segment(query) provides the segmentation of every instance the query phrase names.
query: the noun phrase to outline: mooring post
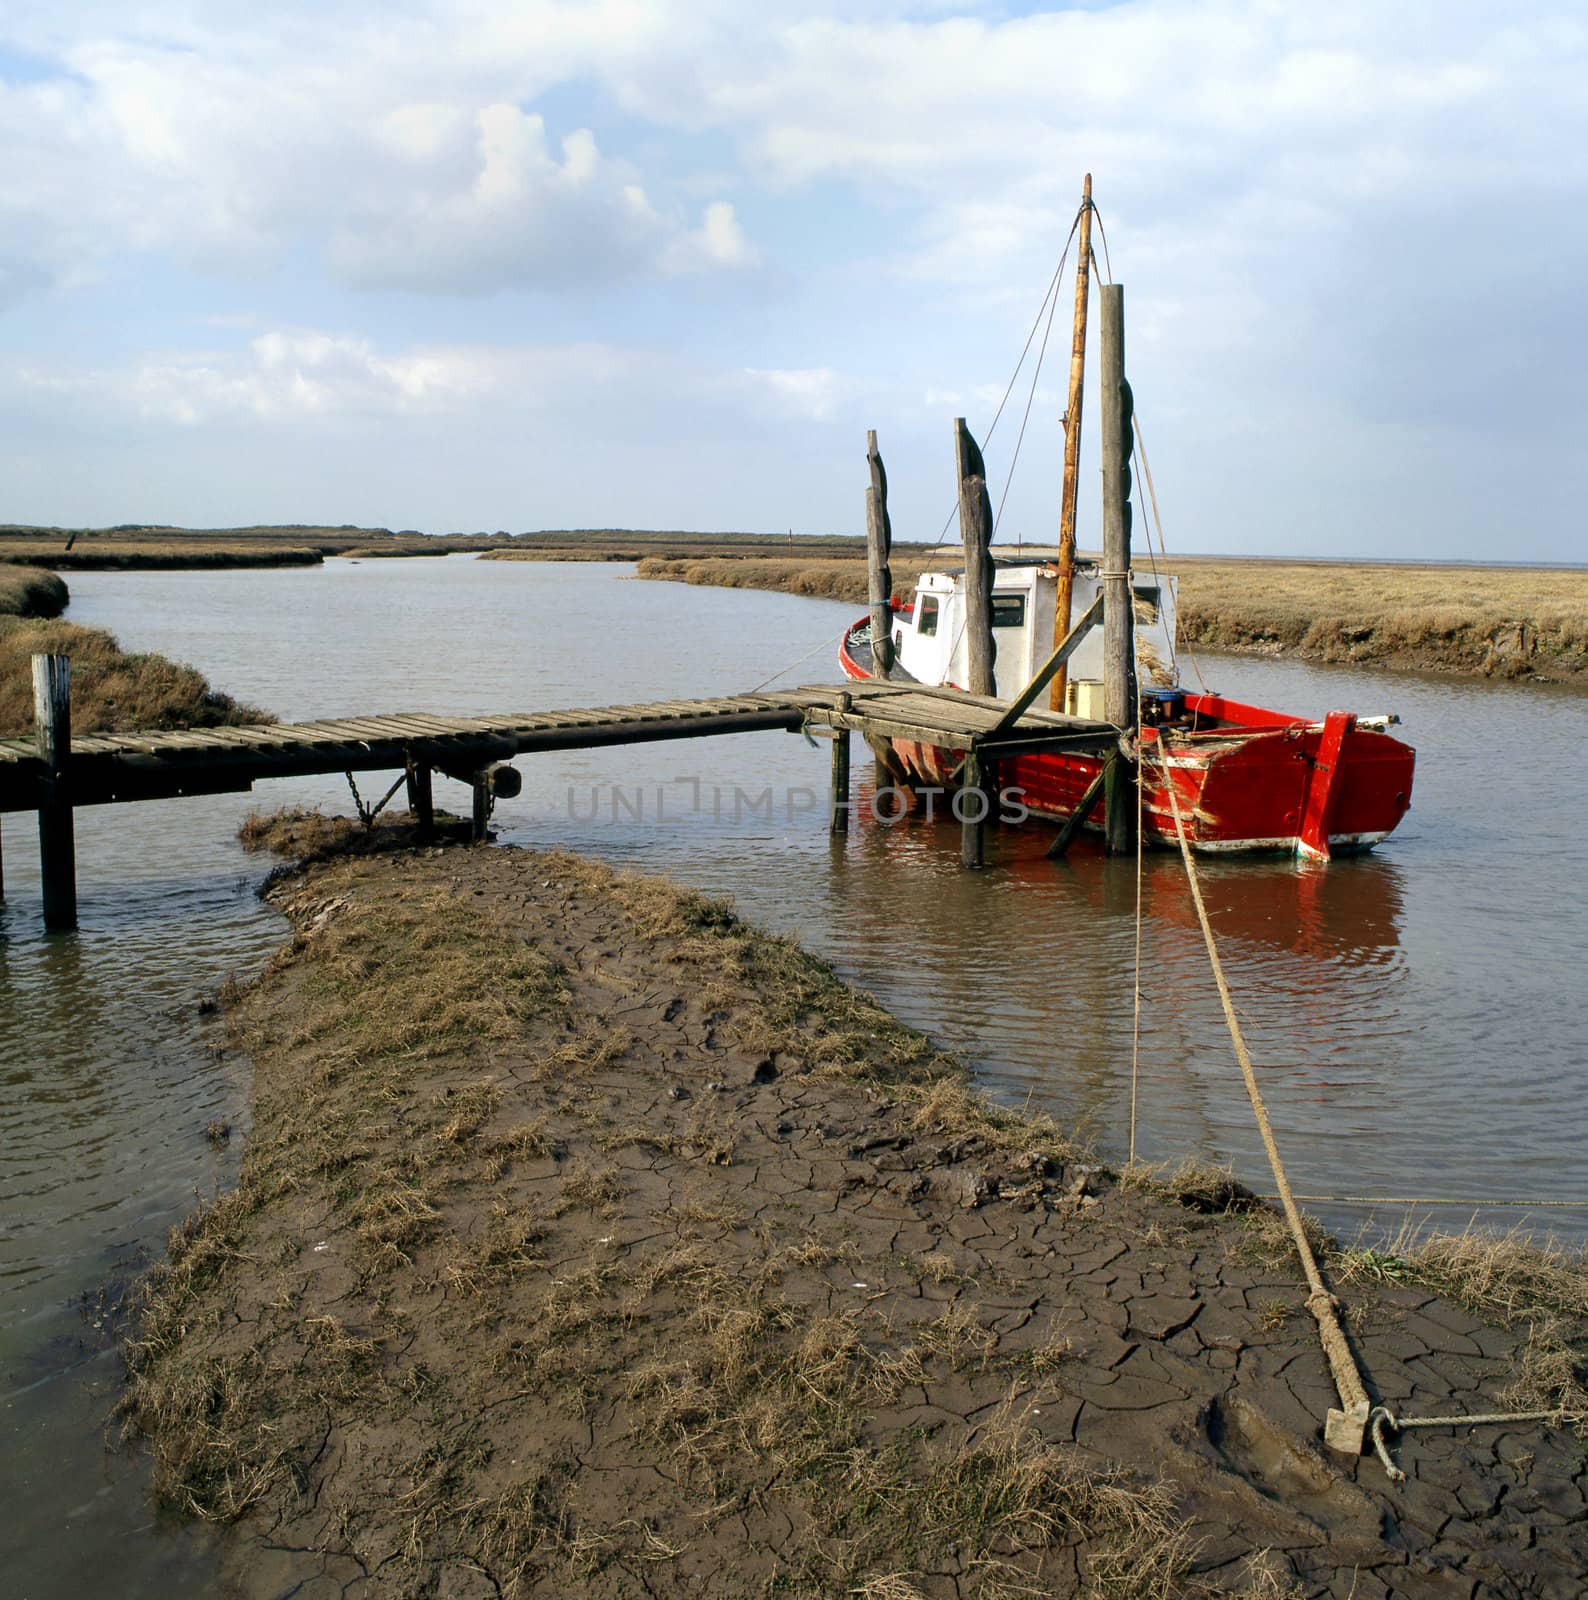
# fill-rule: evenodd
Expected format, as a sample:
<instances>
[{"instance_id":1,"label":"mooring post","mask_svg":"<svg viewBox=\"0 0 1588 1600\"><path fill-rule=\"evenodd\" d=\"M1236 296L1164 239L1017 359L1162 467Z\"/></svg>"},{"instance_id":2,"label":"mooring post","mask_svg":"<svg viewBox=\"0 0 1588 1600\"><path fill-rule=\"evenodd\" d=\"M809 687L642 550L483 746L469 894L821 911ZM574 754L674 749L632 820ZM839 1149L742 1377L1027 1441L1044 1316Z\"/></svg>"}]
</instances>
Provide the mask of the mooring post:
<instances>
[{"instance_id":1,"label":"mooring post","mask_svg":"<svg viewBox=\"0 0 1588 1600\"><path fill-rule=\"evenodd\" d=\"M833 835L845 835L849 830L851 775L851 731L847 728L834 728L831 764L830 830Z\"/></svg>"},{"instance_id":2,"label":"mooring post","mask_svg":"<svg viewBox=\"0 0 1588 1600\"><path fill-rule=\"evenodd\" d=\"M1132 443L1132 402L1125 376L1123 286L1115 283L1100 289L1100 424L1102 467L1105 690L1105 717L1127 739L1138 731L1139 713L1135 664L1133 599L1130 580L1131 549L1130 462ZM1108 763L1105 782L1105 826L1107 851L1112 854L1131 851L1135 843L1137 767L1122 759Z\"/></svg>"},{"instance_id":3,"label":"mooring post","mask_svg":"<svg viewBox=\"0 0 1588 1600\"><path fill-rule=\"evenodd\" d=\"M37 747L43 768L38 815L44 919L47 931L71 931L77 927L77 906L73 809L65 775L70 753L70 662L66 655L35 654L32 659Z\"/></svg>"},{"instance_id":4,"label":"mooring post","mask_svg":"<svg viewBox=\"0 0 1588 1600\"><path fill-rule=\"evenodd\" d=\"M956 463L959 487L959 514L965 558L965 633L968 659L966 688L975 695L995 695L995 648L992 630L991 598L994 570L990 550L993 519L982 454L961 417L955 420Z\"/></svg>"},{"instance_id":5,"label":"mooring post","mask_svg":"<svg viewBox=\"0 0 1588 1600\"><path fill-rule=\"evenodd\" d=\"M962 867L975 870L984 867L986 825L991 803L986 787L987 773L980 755L973 748L966 756L961 775L961 785L956 797L962 829Z\"/></svg>"},{"instance_id":6,"label":"mooring post","mask_svg":"<svg viewBox=\"0 0 1588 1600\"><path fill-rule=\"evenodd\" d=\"M425 763L415 763L410 770L410 808L414 813L421 838L428 839L434 835L434 816L431 767Z\"/></svg>"},{"instance_id":7,"label":"mooring post","mask_svg":"<svg viewBox=\"0 0 1588 1600\"><path fill-rule=\"evenodd\" d=\"M886 679L893 665L894 654L892 638L892 578L889 560L891 549L891 528L887 508L887 486L885 469L878 449L876 430L867 430L867 453L870 481L866 496L866 526L868 569L868 589L874 676Z\"/></svg>"},{"instance_id":8,"label":"mooring post","mask_svg":"<svg viewBox=\"0 0 1588 1600\"><path fill-rule=\"evenodd\" d=\"M481 769L473 774L471 779L472 801L472 842L483 843L487 838L491 799L491 783L489 769Z\"/></svg>"}]
</instances>

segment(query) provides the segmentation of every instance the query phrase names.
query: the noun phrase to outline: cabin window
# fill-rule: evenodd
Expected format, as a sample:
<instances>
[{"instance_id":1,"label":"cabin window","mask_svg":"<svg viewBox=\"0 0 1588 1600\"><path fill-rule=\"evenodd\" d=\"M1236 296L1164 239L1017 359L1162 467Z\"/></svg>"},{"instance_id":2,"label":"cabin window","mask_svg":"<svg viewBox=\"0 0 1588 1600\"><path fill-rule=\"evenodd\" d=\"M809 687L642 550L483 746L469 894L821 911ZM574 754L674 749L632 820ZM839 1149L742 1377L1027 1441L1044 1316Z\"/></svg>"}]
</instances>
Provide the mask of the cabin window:
<instances>
[{"instance_id":1,"label":"cabin window","mask_svg":"<svg viewBox=\"0 0 1588 1600\"><path fill-rule=\"evenodd\" d=\"M1155 586L1151 587L1135 587L1134 592L1134 611L1135 619L1138 624L1151 625L1159 621L1160 589Z\"/></svg>"},{"instance_id":2,"label":"cabin window","mask_svg":"<svg viewBox=\"0 0 1588 1600\"><path fill-rule=\"evenodd\" d=\"M937 631L939 616L939 602L936 597L924 596L918 600L916 610L916 632L922 636L934 636Z\"/></svg>"},{"instance_id":3,"label":"cabin window","mask_svg":"<svg viewBox=\"0 0 1588 1600\"><path fill-rule=\"evenodd\" d=\"M1011 628L1023 626L1025 621L1026 597L1022 594L996 594L992 596L992 614L991 623L994 628Z\"/></svg>"}]
</instances>

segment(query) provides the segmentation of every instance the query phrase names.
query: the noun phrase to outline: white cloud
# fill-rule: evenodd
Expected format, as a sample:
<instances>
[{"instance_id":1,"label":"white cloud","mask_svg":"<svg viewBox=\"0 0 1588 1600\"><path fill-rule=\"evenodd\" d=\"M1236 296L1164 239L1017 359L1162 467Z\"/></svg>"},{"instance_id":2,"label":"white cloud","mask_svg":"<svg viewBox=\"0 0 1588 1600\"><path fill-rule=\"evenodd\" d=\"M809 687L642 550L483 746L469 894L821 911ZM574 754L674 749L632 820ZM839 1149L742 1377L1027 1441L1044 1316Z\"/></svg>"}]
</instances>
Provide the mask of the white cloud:
<instances>
[{"instance_id":1,"label":"white cloud","mask_svg":"<svg viewBox=\"0 0 1588 1600\"><path fill-rule=\"evenodd\" d=\"M685 272L705 267L740 268L759 265L760 253L745 234L732 204L723 200L707 204L701 226L673 242L665 258L672 271Z\"/></svg>"},{"instance_id":2,"label":"white cloud","mask_svg":"<svg viewBox=\"0 0 1588 1600\"><path fill-rule=\"evenodd\" d=\"M778 409L810 420L824 422L832 420L844 402L855 395L857 386L831 368L811 369L746 369L739 375L740 385L746 392L770 397Z\"/></svg>"},{"instance_id":3,"label":"white cloud","mask_svg":"<svg viewBox=\"0 0 1588 1600\"><path fill-rule=\"evenodd\" d=\"M147 250L208 271L251 272L307 247L352 285L473 293L512 286L556 289L654 275L734 270L758 259L728 203L713 199L701 219L681 200L659 199L635 165L604 153L590 128L566 125L554 135L532 104L547 89L624 52L655 23L651 8L628 4L507 6L462 4L417 8L382 23L337 12L264 26L239 18L230 28L152 9L134 29L103 14L82 16L76 38L68 20L18 19L12 37L51 37L60 75L0 90L0 302L63 278L79 264Z\"/></svg>"},{"instance_id":4,"label":"white cloud","mask_svg":"<svg viewBox=\"0 0 1588 1600\"><path fill-rule=\"evenodd\" d=\"M176 423L191 427L245 423L288 425L403 417L470 417L496 406L522 413L601 399L617 391L652 395L660 405L722 406L771 418L828 421L858 389L836 370L717 369L704 362L641 347L587 342L560 344L432 344L388 352L364 337L301 327L263 331L236 349L155 352L118 367L87 369L19 361L0 368L0 397L25 410L54 409L61 418L83 410L122 424Z\"/></svg>"}]
</instances>

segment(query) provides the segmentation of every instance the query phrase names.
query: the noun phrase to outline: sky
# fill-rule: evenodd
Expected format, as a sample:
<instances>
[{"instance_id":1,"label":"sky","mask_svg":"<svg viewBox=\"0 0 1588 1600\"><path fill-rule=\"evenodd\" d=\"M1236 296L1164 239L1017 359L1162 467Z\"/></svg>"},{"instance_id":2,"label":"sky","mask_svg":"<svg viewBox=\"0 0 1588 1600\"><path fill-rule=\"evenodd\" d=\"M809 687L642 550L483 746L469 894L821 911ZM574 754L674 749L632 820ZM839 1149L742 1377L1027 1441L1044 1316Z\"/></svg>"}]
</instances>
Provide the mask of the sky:
<instances>
[{"instance_id":1,"label":"sky","mask_svg":"<svg viewBox=\"0 0 1588 1600\"><path fill-rule=\"evenodd\" d=\"M854 533L863 529L866 429L879 432L897 537L937 539L954 505L953 418L984 440L1001 540L1052 541L1057 527L1073 254L1040 375L1015 366L1061 259L1087 171L1126 310L1127 365L1170 551L1577 562L1588 472L1588 14L1578 5L1419 0L1141 0L1061 6L693 0L280 0L8 0L0 15L0 522L354 523L431 531L611 527ZM1089 395L1082 424L1081 541L1097 542L1096 404Z\"/></svg>"}]
</instances>

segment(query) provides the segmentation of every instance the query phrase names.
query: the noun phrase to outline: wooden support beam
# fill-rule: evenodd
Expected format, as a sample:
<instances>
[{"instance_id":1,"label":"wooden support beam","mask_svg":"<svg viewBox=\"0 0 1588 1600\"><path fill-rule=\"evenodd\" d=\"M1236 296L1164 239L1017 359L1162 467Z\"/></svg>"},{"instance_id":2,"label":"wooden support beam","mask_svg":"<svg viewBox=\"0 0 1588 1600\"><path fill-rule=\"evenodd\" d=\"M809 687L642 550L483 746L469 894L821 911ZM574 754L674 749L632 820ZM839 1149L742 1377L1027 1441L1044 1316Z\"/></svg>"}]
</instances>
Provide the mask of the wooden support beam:
<instances>
[{"instance_id":1,"label":"wooden support beam","mask_svg":"<svg viewBox=\"0 0 1588 1600\"><path fill-rule=\"evenodd\" d=\"M977 871L984 866L986 826L991 807L991 799L986 788L988 775L981 757L973 748L963 764L961 786L956 795L962 831L962 867Z\"/></svg>"},{"instance_id":2,"label":"wooden support beam","mask_svg":"<svg viewBox=\"0 0 1588 1600\"><path fill-rule=\"evenodd\" d=\"M1075 809L1065 821L1046 853L1048 859L1061 859L1066 855L1071 843L1084 824L1103 792L1109 768L1118 760L1117 754L1111 754L1088 786Z\"/></svg>"},{"instance_id":3,"label":"wooden support beam","mask_svg":"<svg viewBox=\"0 0 1588 1600\"><path fill-rule=\"evenodd\" d=\"M970 693L989 696L995 695L995 644L993 636L991 594L995 575L990 550L993 520L982 453L960 417L955 422L956 465L959 488L959 514L965 560L964 589L966 616L967 677L965 686Z\"/></svg>"},{"instance_id":4,"label":"wooden support beam","mask_svg":"<svg viewBox=\"0 0 1588 1600\"><path fill-rule=\"evenodd\" d=\"M834 730L831 765L830 830L833 835L846 835L849 829L851 777L851 732L846 728L838 728Z\"/></svg>"},{"instance_id":5,"label":"wooden support beam","mask_svg":"<svg viewBox=\"0 0 1588 1600\"><path fill-rule=\"evenodd\" d=\"M434 818L432 768L428 764L420 762L412 765L409 769L410 786L409 790L410 808L415 815L421 839L428 839L434 836Z\"/></svg>"},{"instance_id":6,"label":"wooden support beam","mask_svg":"<svg viewBox=\"0 0 1588 1600\"><path fill-rule=\"evenodd\" d=\"M895 661L892 638L892 578L889 560L891 549L891 525L887 508L887 485L885 469L878 449L876 430L867 430L867 455L870 477L866 498L866 522L869 600L874 676L886 679Z\"/></svg>"},{"instance_id":7,"label":"wooden support beam","mask_svg":"<svg viewBox=\"0 0 1588 1600\"><path fill-rule=\"evenodd\" d=\"M1060 671L1087 634L1102 621L1104 604L1100 593L1059 644L1020 695L1013 701L991 736L997 736L1015 725L1041 694L1044 685Z\"/></svg>"},{"instance_id":8,"label":"wooden support beam","mask_svg":"<svg viewBox=\"0 0 1588 1600\"><path fill-rule=\"evenodd\" d=\"M482 843L487 839L491 800L490 778L488 769L482 769L473 774L471 782L472 798L472 843Z\"/></svg>"},{"instance_id":9,"label":"wooden support beam","mask_svg":"<svg viewBox=\"0 0 1588 1600\"><path fill-rule=\"evenodd\" d=\"M1124 286L1115 283L1100 289L1100 420L1102 461L1105 684L1105 716L1123 734L1134 734L1139 720L1134 644L1134 613L1130 573L1131 557L1130 458L1132 438L1132 399L1125 377ZM1116 759L1105 768L1105 828L1109 853L1123 853L1134 849L1136 809L1134 764Z\"/></svg>"},{"instance_id":10,"label":"wooden support beam","mask_svg":"<svg viewBox=\"0 0 1588 1600\"><path fill-rule=\"evenodd\" d=\"M70 716L70 664L68 656L37 654L32 657L36 733L39 758L44 770L40 783L38 816L44 919L47 931L71 931L77 927L77 905L73 808L66 777L71 741Z\"/></svg>"}]
</instances>

